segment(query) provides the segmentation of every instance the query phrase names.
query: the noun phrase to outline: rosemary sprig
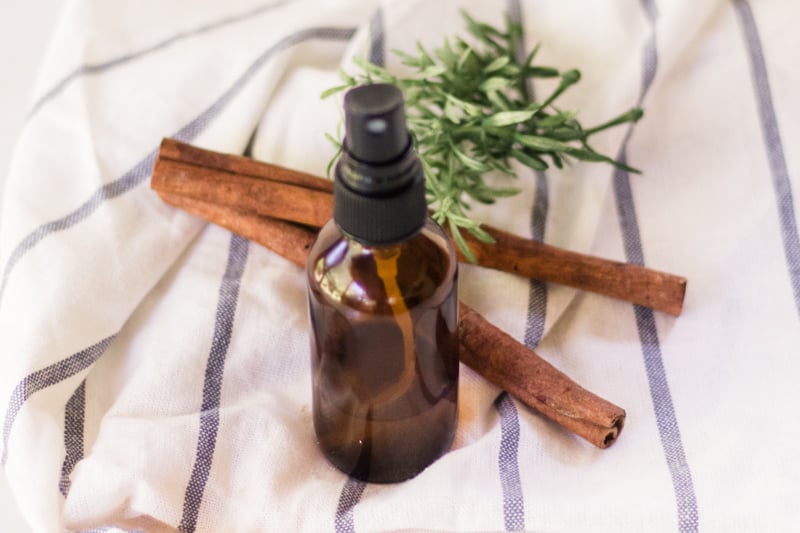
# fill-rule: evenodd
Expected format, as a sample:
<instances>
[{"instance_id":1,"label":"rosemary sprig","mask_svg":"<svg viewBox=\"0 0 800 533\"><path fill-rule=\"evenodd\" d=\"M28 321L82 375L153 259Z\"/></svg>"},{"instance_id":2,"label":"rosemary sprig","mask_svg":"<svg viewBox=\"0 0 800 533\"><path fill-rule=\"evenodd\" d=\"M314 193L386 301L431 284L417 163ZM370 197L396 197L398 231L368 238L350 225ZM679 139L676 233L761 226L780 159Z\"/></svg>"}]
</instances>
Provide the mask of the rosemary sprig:
<instances>
[{"instance_id":1,"label":"rosemary sprig","mask_svg":"<svg viewBox=\"0 0 800 533\"><path fill-rule=\"evenodd\" d=\"M362 84L391 82L404 92L408 125L425 172L427 200L436 221L450 229L455 241L466 257L474 263L474 257L460 231L466 230L482 241L491 242L492 238L467 214L472 200L489 204L500 198L517 194L519 189L490 187L484 179L484 173L495 171L515 177L510 161L514 160L536 170L545 170L552 165L560 169L573 160L609 163L632 172L639 171L594 150L588 142L591 136L611 127L639 120L643 114L641 108L634 108L595 127L583 128L573 112L559 110L554 103L561 94L580 80L580 72L574 69L562 72L555 68L532 64L539 47L534 48L523 61L516 60L515 45L520 40L521 28L507 21L503 30L475 20L462 10L471 43L460 37L445 40L443 46L431 54L419 43L414 55L395 50L403 63L414 71L408 76L399 76L360 57L354 59L361 71L352 76L344 72L340 73L344 83L322 93L323 98ZM553 92L540 102L531 101L525 86L531 78L561 78ZM340 151L341 141L328 136Z\"/></svg>"}]
</instances>

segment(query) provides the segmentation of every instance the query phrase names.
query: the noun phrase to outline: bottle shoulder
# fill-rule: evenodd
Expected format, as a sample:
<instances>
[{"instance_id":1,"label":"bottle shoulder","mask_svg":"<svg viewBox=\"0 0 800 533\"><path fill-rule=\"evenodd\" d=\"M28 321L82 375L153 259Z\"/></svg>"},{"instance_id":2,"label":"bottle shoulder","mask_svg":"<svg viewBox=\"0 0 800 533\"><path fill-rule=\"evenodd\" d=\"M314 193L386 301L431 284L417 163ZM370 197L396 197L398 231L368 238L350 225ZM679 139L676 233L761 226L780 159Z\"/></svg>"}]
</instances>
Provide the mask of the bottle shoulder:
<instances>
[{"instance_id":1,"label":"bottle shoulder","mask_svg":"<svg viewBox=\"0 0 800 533\"><path fill-rule=\"evenodd\" d=\"M365 245L344 234L332 220L323 227L310 251L307 267L308 284L313 295L332 304L366 312L391 314L393 299L401 297L407 309L421 305L435 305L446 298L455 288L457 273L457 261L451 241L435 222L428 220L421 230L409 239L395 244L376 246ZM387 290L387 283L391 287L397 290Z\"/></svg>"}]
</instances>

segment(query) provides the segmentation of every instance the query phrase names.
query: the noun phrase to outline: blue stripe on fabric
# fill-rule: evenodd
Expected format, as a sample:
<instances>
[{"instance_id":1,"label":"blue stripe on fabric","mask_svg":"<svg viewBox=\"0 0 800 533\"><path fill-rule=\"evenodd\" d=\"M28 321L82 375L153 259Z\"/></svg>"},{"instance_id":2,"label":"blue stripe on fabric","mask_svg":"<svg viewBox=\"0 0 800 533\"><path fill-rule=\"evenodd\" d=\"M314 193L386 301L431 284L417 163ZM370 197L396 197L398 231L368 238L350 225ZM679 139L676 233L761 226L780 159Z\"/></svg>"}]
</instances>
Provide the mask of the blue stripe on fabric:
<instances>
[{"instance_id":1,"label":"blue stripe on fabric","mask_svg":"<svg viewBox=\"0 0 800 533\"><path fill-rule=\"evenodd\" d=\"M45 223L26 236L13 250L6 263L0 288L0 305L6 288L11 272L21 258L48 235L70 228L90 215L105 201L120 195L129 190L146 179L149 175L156 157L156 151L153 151L120 178L102 186L93 193L90 198L75 210L61 218Z\"/></svg>"},{"instance_id":2,"label":"blue stripe on fabric","mask_svg":"<svg viewBox=\"0 0 800 533\"><path fill-rule=\"evenodd\" d=\"M354 509L361 499L366 483L356 479L348 477L340 495L334 522L335 533L355 533L354 518ZM385 64L385 36L383 18L383 10L379 7L374 12L370 20L369 29L369 39L368 60L374 64L382 66Z\"/></svg>"},{"instance_id":3,"label":"blue stripe on fabric","mask_svg":"<svg viewBox=\"0 0 800 533\"><path fill-rule=\"evenodd\" d=\"M528 306L526 316L526 323L523 340L527 347L533 349L538 346L544 334L548 296L546 282L531 279L529 283L529 291ZM545 173L538 170L535 174L536 180L536 193L530 219L532 240L544 241L546 221L549 208L549 194L547 177Z\"/></svg>"},{"instance_id":4,"label":"blue stripe on fabric","mask_svg":"<svg viewBox=\"0 0 800 533\"><path fill-rule=\"evenodd\" d=\"M32 373L27 376L15 387L9 400L3 427L3 451L0 463L5 465L8 457L8 442L14 422L23 405L32 395L41 390L61 382L75 375L93 364L106 350L116 335L112 335L91 346L64 359Z\"/></svg>"},{"instance_id":5,"label":"blue stripe on fabric","mask_svg":"<svg viewBox=\"0 0 800 533\"><path fill-rule=\"evenodd\" d=\"M348 477L340 495L336 511L334 527L336 533L355 533L354 508L359 502L367 484L357 479Z\"/></svg>"},{"instance_id":6,"label":"blue stripe on fabric","mask_svg":"<svg viewBox=\"0 0 800 533\"><path fill-rule=\"evenodd\" d=\"M41 225L22 240L13 250L6 263L0 288L0 305L11 272L22 257L46 237L54 233L68 229L89 216L106 201L119 196L145 181L150 175L159 148L156 148L130 170L119 178L102 186L93 193L91 197L75 210L61 218ZM273 55L301 42L315 38L335 40L347 40L355 33L355 28L314 27L300 30L279 40L254 61L232 86L227 90L206 110L171 136L185 142L189 142L205 129L241 91L247 83Z\"/></svg>"},{"instance_id":7,"label":"blue stripe on fabric","mask_svg":"<svg viewBox=\"0 0 800 533\"><path fill-rule=\"evenodd\" d=\"M685 533L699 531L699 512L691 472L685 454L678 422L673 403L665 370L653 310L642 306L633 305L651 397L662 447L670 474L676 501L679 531ZM614 170L613 183L618 213L627 262L644 266L644 257L636 211L628 172L618 168ZM656 28L657 10L653 0L642 0L641 4L650 25L650 35L644 49L644 59L642 84L639 99L641 105L657 73L658 59L656 44ZM631 125L626 135L619 153L618 160L627 164L627 148L633 129Z\"/></svg>"},{"instance_id":8,"label":"blue stripe on fabric","mask_svg":"<svg viewBox=\"0 0 800 533\"><path fill-rule=\"evenodd\" d=\"M230 241L229 252L226 269L220 286L213 337L205 373L200 414L200 425L194 465L185 493L183 511L179 529L183 533L193 533L196 527L201 503L213 460L219 423L219 410L225 361L231 339L241 281L248 255L249 241L233 233Z\"/></svg>"},{"instance_id":9,"label":"blue stripe on fabric","mask_svg":"<svg viewBox=\"0 0 800 533\"><path fill-rule=\"evenodd\" d=\"M532 349L539 345L544 333L548 293L546 284L539 280L529 280L529 294L525 328L523 340L526 346ZM531 239L544 242L547 216L549 209L549 191L546 172L541 171L535 171L535 197L530 216L530 223ZM524 44L524 29L521 5L519 0L507 0L507 11L509 22L519 25L521 30L518 41L513 43L516 58L518 62L524 62L527 56ZM532 79L527 79L525 88L529 101L536 99Z\"/></svg>"},{"instance_id":10,"label":"blue stripe on fabric","mask_svg":"<svg viewBox=\"0 0 800 533\"><path fill-rule=\"evenodd\" d=\"M797 311L800 317L800 237L796 220L792 188L773 102L766 64L760 37L750 4L747 0L733 0L740 21L747 45L754 88L757 97L759 114L774 187L783 241L785 256Z\"/></svg>"},{"instance_id":11,"label":"blue stripe on fabric","mask_svg":"<svg viewBox=\"0 0 800 533\"><path fill-rule=\"evenodd\" d=\"M500 417L501 439L498 455L498 464L503 500L504 527L508 531L520 531L525 529L525 507L520 475L518 457L520 434L519 419L517 409L508 393L504 392L499 395L494 404ZM543 337L547 303L547 288L544 282L530 279L524 338L525 345L533 349ZM535 172L536 187L535 197L530 216L530 226L532 238L540 241L544 239L547 214L549 201L546 175L542 172ZM524 47L524 29L521 5L519 0L508 0L506 6L509 23L520 25L520 32L518 40L512 44L518 62L523 62L527 56ZM529 79L525 89L528 99L534 99L534 89Z\"/></svg>"},{"instance_id":12,"label":"blue stripe on fabric","mask_svg":"<svg viewBox=\"0 0 800 533\"><path fill-rule=\"evenodd\" d=\"M381 8L377 8L374 12L370 20L370 32L369 61L374 64L381 66L385 65L385 57L383 13Z\"/></svg>"},{"instance_id":13,"label":"blue stripe on fabric","mask_svg":"<svg viewBox=\"0 0 800 533\"><path fill-rule=\"evenodd\" d=\"M65 410L64 433L65 456L62 466L59 488L62 495L66 497L69 491L71 484L70 476L75 466L84 457L84 433L85 411L85 392L86 380L84 379L67 402Z\"/></svg>"},{"instance_id":14,"label":"blue stripe on fabric","mask_svg":"<svg viewBox=\"0 0 800 533\"><path fill-rule=\"evenodd\" d=\"M508 393L504 392L495 400L495 406L500 416L501 430L501 440L498 461L503 498L504 524L506 531L525 531L525 512L524 499L521 484L518 459L518 452L520 436L520 429L517 409Z\"/></svg>"},{"instance_id":15,"label":"blue stripe on fabric","mask_svg":"<svg viewBox=\"0 0 800 533\"><path fill-rule=\"evenodd\" d=\"M131 52L110 60L98 63L82 65L71 72L58 82L49 90L42 95L33 105L27 117L29 119L45 104L56 96L73 80L82 76L101 73L165 48L174 43L185 39L207 33L220 28L250 19L271 9L289 3L285 1L273 2L262 5L238 15L231 16L193 29L180 32L157 43L137 51Z\"/></svg>"},{"instance_id":16,"label":"blue stripe on fabric","mask_svg":"<svg viewBox=\"0 0 800 533\"><path fill-rule=\"evenodd\" d=\"M546 284L542 281L532 279L529 283L529 294L525 328L523 341L527 347L533 349L540 343L544 333L548 293ZM531 239L544 242L547 216L549 209L549 191L546 172L541 171L535 171L535 197L530 216L530 223ZM509 22L519 25L521 30L517 42L513 43L516 58L521 64L527 57L524 42L525 29L523 23L522 10L519 0L508 0L507 9ZM532 79L527 79L525 87L527 97L531 102L536 98Z\"/></svg>"}]
</instances>

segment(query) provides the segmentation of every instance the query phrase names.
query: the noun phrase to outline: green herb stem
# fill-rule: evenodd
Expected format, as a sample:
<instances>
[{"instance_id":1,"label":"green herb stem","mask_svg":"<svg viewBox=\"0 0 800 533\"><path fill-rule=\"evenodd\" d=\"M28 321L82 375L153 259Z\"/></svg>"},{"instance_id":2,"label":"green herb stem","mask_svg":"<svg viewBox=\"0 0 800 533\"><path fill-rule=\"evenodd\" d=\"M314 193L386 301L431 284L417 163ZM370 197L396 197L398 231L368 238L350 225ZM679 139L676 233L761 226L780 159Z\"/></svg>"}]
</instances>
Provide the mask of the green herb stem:
<instances>
[{"instance_id":1,"label":"green herb stem","mask_svg":"<svg viewBox=\"0 0 800 533\"><path fill-rule=\"evenodd\" d=\"M444 40L443 46L430 53L419 43L414 54L395 50L402 63L414 70L408 77L397 76L361 57L354 58L360 72L351 75L341 71L342 84L325 91L321 97L328 97L356 86L369 83L389 83L397 85L404 92L409 129L421 159L426 181L426 197L435 220L449 228L456 243L470 262L475 259L461 232L468 231L478 239L491 243L491 237L467 213L473 201L489 204L520 192L517 188L488 186L483 176L489 172L500 172L514 177L512 160L538 171L546 170L552 165L559 169L572 160L609 163L633 172L639 171L591 149L589 137L612 127L638 121L644 112L637 107L593 128L583 129L573 112L561 111L553 105L561 95L580 80L580 71L573 69L562 72L553 67L533 64L538 45L521 62L517 59L516 46L521 40L521 27L507 22L503 30L478 21L462 10L471 43L459 36ZM562 78L555 90L542 102L531 102L526 88L530 78ZM341 150L341 142L328 135L331 141Z\"/></svg>"}]
</instances>

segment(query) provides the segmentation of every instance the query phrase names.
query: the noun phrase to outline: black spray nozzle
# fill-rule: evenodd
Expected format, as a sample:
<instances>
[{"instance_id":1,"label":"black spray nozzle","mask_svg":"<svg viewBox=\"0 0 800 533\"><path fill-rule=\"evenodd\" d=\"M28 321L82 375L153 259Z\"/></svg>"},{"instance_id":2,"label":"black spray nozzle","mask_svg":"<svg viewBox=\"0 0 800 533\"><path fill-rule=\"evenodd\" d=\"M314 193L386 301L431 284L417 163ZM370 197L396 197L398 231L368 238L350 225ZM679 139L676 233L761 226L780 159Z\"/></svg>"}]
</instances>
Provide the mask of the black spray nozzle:
<instances>
[{"instance_id":1,"label":"black spray nozzle","mask_svg":"<svg viewBox=\"0 0 800 533\"><path fill-rule=\"evenodd\" d=\"M351 89L345 96L346 135L344 141L344 151L337 167L334 188L334 219L342 231L359 241L373 245L398 242L416 233L424 225L427 214L424 176L420 162L414 151L406 125L402 92L395 86L384 84L372 84Z\"/></svg>"},{"instance_id":2,"label":"black spray nozzle","mask_svg":"<svg viewBox=\"0 0 800 533\"><path fill-rule=\"evenodd\" d=\"M402 92L396 86L385 84L373 84L358 87L347 92L344 103L346 132L345 141L345 148L352 157L364 163L375 165L386 164L403 155L409 147L410 140L406 125Z\"/></svg>"}]
</instances>

